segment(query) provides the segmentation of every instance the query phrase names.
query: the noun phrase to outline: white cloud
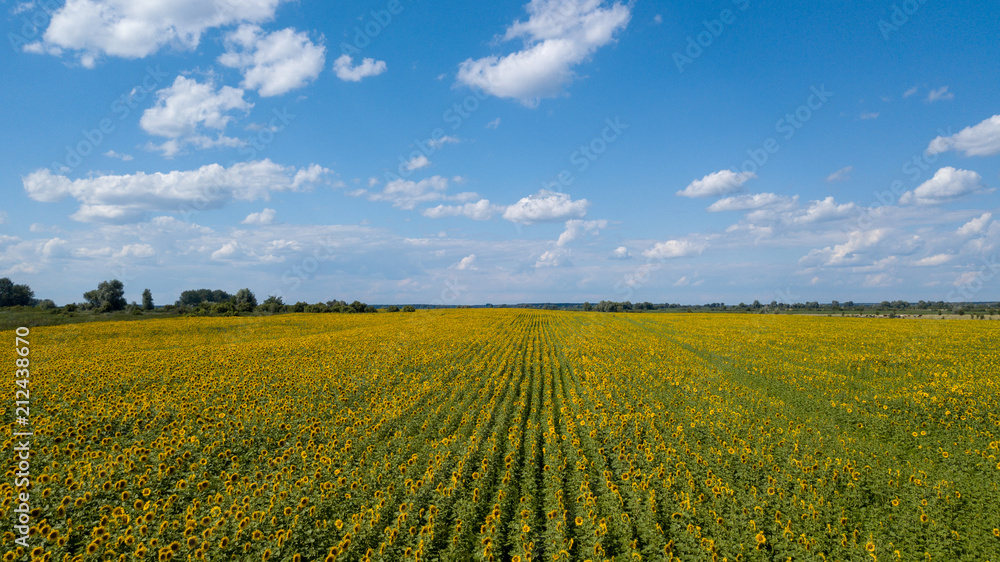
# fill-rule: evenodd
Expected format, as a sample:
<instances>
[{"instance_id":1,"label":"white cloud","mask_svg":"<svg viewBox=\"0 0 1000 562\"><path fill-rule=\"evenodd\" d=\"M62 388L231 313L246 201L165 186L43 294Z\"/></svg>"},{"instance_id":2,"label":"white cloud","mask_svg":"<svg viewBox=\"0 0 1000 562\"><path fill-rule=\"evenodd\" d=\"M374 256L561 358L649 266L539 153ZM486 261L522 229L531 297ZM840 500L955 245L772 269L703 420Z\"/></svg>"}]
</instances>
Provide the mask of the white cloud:
<instances>
[{"instance_id":1,"label":"white cloud","mask_svg":"<svg viewBox=\"0 0 1000 562\"><path fill-rule=\"evenodd\" d=\"M211 254L211 259L218 260L233 257L240 248L238 243L235 241L228 241L220 248Z\"/></svg>"},{"instance_id":2,"label":"white cloud","mask_svg":"<svg viewBox=\"0 0 1000 562\"><path fill-rule=\"evenodd\" d=\"M696 254L700 254L708 244L701 242L688 239L673 239L657 243L651 248L643 252L643 256L654 259L666 259L690 256Z\"/></svg>"},{"instance_id":3,"label":"white cloud","mask_svg":"<svg viewBox=\"0 0 1000 562\"><path fill-rule=\"evenodd\" d=\"M549 191L543 189L536 193L523 198L506 209L502 217L509 221L527 225L539 222L559 222L574 218L583 218L590 203L585 199L573 201L569 194Z\"/></svg>"},{"instance_id":4,"label":"white cloud","mask_svg":"<svg viewBox=\"0 0 1000 562\"><path fill-rule=\"evenodd\" d=\"M935 90L931 90L928 95L927 100L928 102L932 102L942 100L950 100L954 99L954 94L948 91L949 87L948 86L944 86Z\"/></svg>"},{"instance_id":5,"label":"white cloud","mask_svg":"<svg viewBox=\"0 0 1000 562\"><path fill-rule=\"evenodd\" d=\"M830 196L821 201L811 201L807 208L797 213L792 221L799 224L807 224L843 218L857 212L858 208L856 204L852 202L838 205L832 196Z\"/></svg>"},{"instance_id":6,"label":"white cloud","mask_svg":"<svg viewBox=\"0 0 1000 562\"><path fill-rule=\"evenodd\" d=\"M949 254L938 254L930 256L914 261L914 265L923 267L924 266L936 266L944 264L951 260L953 256Z\"/></svg>"},{"instance_id":7,"label":"white cloud","mask_svg":"<svg viewBox=\"0 0 1000 562\"><path fill-rule=\"evenodd\" d=\"M678 287L682 287L687 286L691 283L690 282L686 276L681 276L677 281L673 283L673 286Z\"/></svg>"},{"instance_id":8,"label":"white cloud","mask_svg":"<svg viewBox=\"0 0 1000 562\"><path fill-rule=\"evenodd\" d=\"M266 208L260 212L251 213L240 223L242 224L263 226L273 224L276 215L276 211L270 208Z\"/></svg>"},{"instance_id":9,"label":"white cloud","mask_svg":"<svg viewBox=\"0 0 1000 562\"><path fill-rule=\"evenodd\" d=\"M867 287L888 287L899 283L900 280L896 278L889 272L884 272L882 273L866 275L863 285Z\"/></svg>"},{"instance_id":10,"label":"white cloud","mask_svg":"<svg viewBox=\"0 0 1000 562\"><path fill-rule=\"evenodd\" d=\"M431 163L429 159L424 155L423 154L416 156L403 164L405 170L411 171L423 168L429 166Z\"/></svg>"},{"instance_id":11,"label":"white cloud","mask_svg":"<svg viewBox=\"0 0 1000 562\"><path fill-rule=\"evenodd\" d=\"M422 214L427 217L436 219L445 217L462 216L474 220L487 220L493 217L497 213L503 211L503 207L491 204L488 199L482 199L474 203L467 203L463 205L440 205L422 210Z\"/></svg>"},{"instance_id":12,"label":"white cloud","mask_svg":"<svg viewBox=\"0 0 1000 562\"><path fill-rule=\"evenodd\" d=\"M440 148L446 144L456 144L462 141L461 139L451 136L445 135L440 138L436 139L432 138L427 141L428 145L436 149Z\"/></svg>"},{"instance_id":13,"label":"white cloud","mask_svg":"<svg viewBox=\"0 0 1000 562\"><path fill-rule=\"evenodd\" d=\"M0 224L4 223L8 215L5 211L0 211ZM31 226L34 227L34 225Z\"/></svg>"},{"instance_id":14,"label":"white cloud","mask_svg":"<svg viewBox=\"0 0 1000 562\"><path fill-rule=\"evenodd\" d=\"M488 123L487 122L486 128L491 129L497 129L500 125L501 123L501 119L502 118L498 117L493 120Z\"/></svg>"},{"instance_id":15,"label":"white cloud","mask_svg":"<svg viewBox=\"0 0 1000 562\"><path fill-rule=\"evenodd\" d=\"M741 186L749 180L757 176L752 172L734 172L730 170L723 170L706 175L701 179L692 181L684 190L678 191L675 195L686 197L696 198L726 195L740 190Z\"/></svg>"},{"instance_id":16,"label":"white cloud","mask_svg":"<svg viewBox=\"0 0 1000 562\"><path fill-rule=\"evenodd\" d=\"M717 201L708 207L707 212L744 211L762 209L775 209L779 210L791 208L797 202L797 196L793 197L782 196L772 193L760 193L756 194L748 194L723 198Z\"/></svg>"},{"instance_id":17,"label":"white cloud","mask_svg":"<svg viewBox=\"0 0 1000 562\"><path fill-rule=\"evenodd\" d=\"M452 269L461 270L476 270L477 268L475 265L477 259L475 254L472 254L463 258L458 262L449 267Z\"/></svg>"},{"instance_id":18,"label":"white cloud","mask_svg":"<svg viewBox=\"0 0 1000 562\"><path fill-rule=\"evenodd\" d=\"M959 198L965 195L979 192L986 189L979 174L973 171L956 169L952 167L945 167L938 170L933 177L922 184L912 191L905 192L900 196L899 203L903 205L915 204L920 205L929 205L943 203Z\"/></svg>"},{"instance_id":19,"label":"white cloud","mask_svg":"<svg viewBox=\"0 0 1000 562\"><path fill-rule=\"evenodd\" d=\"M359 195L366 195L370 201L382 201L391 202L394 207L406 210L412 210L420 203L444 200L454 200L463 201L476 197L475 193L460 193L450 197L447 193L449 179L436 175L429 178L417 181L399 179L388 182L380 192L368 192L364 190L358 190L352 193Z\"/></svg>"},{"instance_id":20,"label":"white cloud","mask_svg":"<svg viewBox=\"0 0 1000 562\"><path fill-rule=\"evenodd\" d=\"M358 82L367 77L376 76L383 73L387 69L385 61L377 61L371 58L364 58L361 63L356 66L352 66L352 56L345 54L335 60L333 68L338 78L344 81Z\"/></svg>"},{"instance_id":21,"label":"white cloud","mask_svg":"<svg viewBox=\"0 0 1000 562\"><path fill-rule=\"evenodd\" d=\"M215 146L233 146L239 143L238 139L226 137L222 134L232 118L230 111L249 111L253 104L243 99L243 90L226 86L216 90L212 83L202 83L179 75L172 85L156 92L156 105L145 110L140 120L140 127L149 134L169 138L167 142L156 147L168 157L176 155L186 143L203 148ZM217 131L217 136L214 140L205 134L205 128Z\"/></svg>"},{"instance_id":22,"label":"white cloud","mask_svg":"<svg viewBox=\"0 0 1000 562\"><path fill-rule=\"evenodd\" d=\"M543 252L534 265L535 268L556 267L563 267L572 265L569 259L571 254L570 250L562 248L556 248L554 249Z\"/></svg>"},{"instance_id":23,"label":"white cloud","mask_svg":"<svg viewBox=\"0 0 1000 562\"><path fill-rule=\"evenodd\" d=\"M965 237L982 233L986 230L992 218L992 214L990 212L986 212L978 218L969 221L957 229L957 234L963 237Z\"/></svg>"},{"instance_id":24,"label":"white cloud","mask_svg":"<svg viewBox=\"0 0 1000 562\"><path fill-rule=\"evenodd\" d=\"M226 52L218 58L220 64L239 69L244 77L242 84L244 88L257 90L262 97L277 96L302 87L318 77L325 63L325 45L313 43L305 32L300 32L291 27L266 34L258 25L241 25L238 29L225 35Z\"/></svg>"},{"instance_id":25,"label":"white cloud","mask_svg":"<svg viewBox=\"0 0 1000 562\"><path fill-rule=\"evenodd\" d=\"M956 286L961 286L968 285L978 280L981 284L982 280L982 273L979 271L968 271L963 273L956 278L953 283Z\"/></svg>"},{"instance_id":26,"label":"white cloud","mask_svg":"<svg viewBox=\"0 0 1000 562\"><path fill-rule=\"evenodd\" d=\"M853 171L853 166L847 166L833 173L826 177L826 181L831 183L836 182L845 181L849 179L851 174Z\"/></svg>"},{"instance_id":27,"label":"white cloud","mask_svg":"<svg viewBox=\"0 0 1000 562\"><path fill-rule=\"evenodd\" d=\"M877 119L881 113L875 112L864 112L859 115L860 120L870 120Z\"/></svg>"},{"instance_id":28,"label":"white cloud","mask_svg":"<svg viewBox=\"0 0 1000 562\"><path fill-rule=\"evenodd\" d=\"M576 219L566 221L565 229L559 237L556 243L556 247L562 247L578 238L585 233L591 233L598 234L599 230L607 227L607 220L602 219L587 221Z\"/></svg>"},{"instance_id":29,"label":"white cloud","mask_svg":"<svg viewBox=\"0 0 1000 562\"><path fill-rule=\"evenodd\" d=\"M907 98L911 96L916 94L918 92L918 88L919 87L915 86L905 91L902 96L903 98Z\"/></svg>"},{"instance_id":30,"label":"white cloud","mask_svg":"<svg viewBox=\"0 0 1000 562\"><path fill-rule=\"evenodd\" d=\"M621 260L626 260L632 257L626 246L620 246L613 250L610 259Z\"/></svg>"},{"instance_id":31,"label":"white cloud","mask_svg":"<svg viewBox=\"0 0 1000 562\"><path fill-rule=\"evenodd\" d=\"M830 247L812 250L799 261L804 264L813 263L824 266L834 266L851 265L860 262L865 255L869 254L871 249L888 237L890 229L857 230L850 233L847 242Z\"/></svg>"},{"instance_id":32,"label":"white cloud","mask_svg":"<svg viewBox=\"0 0 1000 562\"><path fill-rule=\"evenodd\" d=\"M58 237L55 237L44 242L40 247L39 252L42 257L47 259L64 257L69 255L68 246L69 248L69 242Z\"/></svg>"},{"instance_id":33,"label":"white cloud","mask_svg":"<svg viewBox=\"0 0 1000 562\"><path fill-rule=\"evenodd\" d=\"M64 176L52 174L48 169L40 169L22 178L25 191L34 201L55 202L71 196L80 203L80 209L70 218L84 222L130 222L139 220L149 211L182 212L186 210L211 209L221 207L231 200L251 201L268 198L272 191L302 191L331 171L315 165L302 169L282 166L266 160L237 163L226 169L218 164L206 165L194 170L147 174L143 172L123 175L106 175L72 180Z\"/></svg>"},{"instance_id":34,"label":"white cloud","mask_svg":"<svg viewBox=\"0 0 1000 562\"><path fill-rule=\"evenodd\" d=\"M65 4L55 11L43 35L45 49L37 45L33 49L58 54L62 49L74 51L83 67L94 67L97 57L104 55L134 59L148 56L168 45L187 50L195 50L206 30L241 22L258 23L272 19L280 0L183 0L173 1L151 0L67 0Z\"/></svg>"},{"instance_id":35,"label":"white cloud","mask_svg":"<svg viewBox=\"0 0 1000 562\"><path fill-rule=\"evenodd\" d=\"M116 158L125 161L129 161L133 160L133 156L128 154L124 154L118 153L113 150L109 150L103 154L104 156L112 158Z\"/></svg>"},{"instance_id":36,"label":"white cloud","mask_svg":"<svg viewBox=\"0 0 1000 562\"><path fill-rule=\"evenodd\" d=\"M143 243L138 244L128 244L122 247L120 251L114 253L112 257L117 258L131 257L142 258L152 257L156 253L151 245Z\"/></svg>"},{"instance_id":37,"label":"white cloud","mask_svg":"<svg viewBox=\"0 0 1000 562\"><path fill-rule=\"evenodd\" d=\"M946 137L939 136L932 140L926 151L929 155L941 153L949 150L964 151L966 156L990 156L1000 153L1000 115L995 115L978 124L964 129L954 135Z\"/></svg>"},{"instance_id":38,"label":"white cloud","mask_svg":"<svg viewBox=\"0 0 1000 562\"><path fill-rule=\"evenodd\" d=\"M588 60L597 49L613 41L615 33L625 28L631 18L631 6L618 3L605 7L603 0L531 0L526 8L530 17L525 21L516 21L507 29L503 39L508 40L519 38L524 41L524 49L501 57L490 56L474 60L470 58L460 64L457 76L458 82L481 90L497 97L516 99L529 106L537 105L539 98L557 96L574 77L573 67Z\"/></svg>"}]
</instances>

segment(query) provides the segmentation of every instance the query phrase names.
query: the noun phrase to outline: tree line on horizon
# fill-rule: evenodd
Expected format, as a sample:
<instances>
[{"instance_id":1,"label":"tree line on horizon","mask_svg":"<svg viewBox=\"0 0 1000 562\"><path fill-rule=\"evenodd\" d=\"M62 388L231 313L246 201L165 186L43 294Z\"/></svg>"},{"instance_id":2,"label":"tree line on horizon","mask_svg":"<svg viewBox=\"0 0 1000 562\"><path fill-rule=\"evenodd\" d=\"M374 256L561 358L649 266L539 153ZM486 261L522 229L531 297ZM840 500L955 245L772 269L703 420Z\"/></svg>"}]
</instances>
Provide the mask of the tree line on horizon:
<instances>
[{"instance_id":1,"label":"tree line on horizon","mask_svg":"<svg viewBox=\"0 0 1000 562\"><path fill-rule=\"evenodd\" d=\"M350 303L342 300L333 300L311 304L303 301L287 305L280 296L270 295L260 303L250 288L242 288L233 295L223 290L200 289L183 291L175 303L159 307L162 312L182 314L207 314L230 315L257 313L281 313L298 312L331 313L375 313L380 310L373 306L356 300ZM33 290L26 284L15 284L8 278L1 278L0 283L0 308L13 307L35 307L40 309L73 313L80 311L89 311L97 313L129 312L136 315L157 310L150 289L144 289L140 303L129 303L124 295L124 284L116 279L101 282L96 289L85 292L81 303L69 303L60 308L50 299L39 300L35 298ZM386 312L414 312L416 307L408 306L388 306Z\"/></svg>"},{"instance_id":2,"label":"tree line on horizon","mask_svg":"<svg viewBox=\"0 0 1000 562\"><path fill-rule=\"evenodd\" d=\"M759 313L797 311L856 313L904 313L908 311L930 311L963 314L970 312L994 314L1000 310L1000 303L952 303L920 300L915 303L901 300L862 304L851 301L832 301L826 305L815 301L788 304L776 301L764 304L757 300L750 304L727 305L721 301L700 305L602 300L598 303L522 304L517 306L558 310L578 310L600 312L651 312L672 310L726 312L752 312ZM174 303L159 307L161 311L177 313L233 315L237 314L302 312L325 313L371 313L379 311L376 307L356 300L350 303L340 300L312 303L301 301L292 304L283 302L282 297L270 295L260 303L250 288L243 288L232 294L220 289L204 289L184 290ZM0 278L0 308L13 307L35 307L43 310L62 311L72 313L78 310L105 313L125 311L137 314L156 310L151 292L148 288L143 291L140 303L128 303L124 296L124 284L116 279L101 282L96 289L85 292L81 303L69 303L60 308L50 299L37 299L33 290L27 284L15 284L9 277ZM416 307L409 305L402 307L393 305L386 308L388 312L414 312Z\"/></svg>"}]
</instances>

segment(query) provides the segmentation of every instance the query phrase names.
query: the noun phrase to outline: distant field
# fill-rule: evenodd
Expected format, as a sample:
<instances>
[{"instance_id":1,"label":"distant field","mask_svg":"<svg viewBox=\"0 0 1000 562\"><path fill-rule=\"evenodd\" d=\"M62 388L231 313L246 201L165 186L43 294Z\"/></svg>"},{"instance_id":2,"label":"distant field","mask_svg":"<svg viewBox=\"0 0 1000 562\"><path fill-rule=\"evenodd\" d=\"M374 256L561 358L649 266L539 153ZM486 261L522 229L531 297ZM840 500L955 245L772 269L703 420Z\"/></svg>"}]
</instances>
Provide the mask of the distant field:
<instances>
[{"instance_id":1,"label":"distant field","mask_svg":"<svg viewBox=\"0 0 1000 562\"><path fill-rule=\"evenodd\" d=\"M31 329L32 521L31 549L15 548L9 524L3 531L4 560L66 560L625 560L1000 560L1000 332L994 323L775 315L617 314L480 309L388 314L292 314L270 317L176 318L39 327ZM0 484L4 521L14 521L14 438L6 437L7 476ZM3 407L6 436L23 429L14 424L13 383ZM4 361L14 373L13 331L4 331Z\"/></svg>"}]
</instances>

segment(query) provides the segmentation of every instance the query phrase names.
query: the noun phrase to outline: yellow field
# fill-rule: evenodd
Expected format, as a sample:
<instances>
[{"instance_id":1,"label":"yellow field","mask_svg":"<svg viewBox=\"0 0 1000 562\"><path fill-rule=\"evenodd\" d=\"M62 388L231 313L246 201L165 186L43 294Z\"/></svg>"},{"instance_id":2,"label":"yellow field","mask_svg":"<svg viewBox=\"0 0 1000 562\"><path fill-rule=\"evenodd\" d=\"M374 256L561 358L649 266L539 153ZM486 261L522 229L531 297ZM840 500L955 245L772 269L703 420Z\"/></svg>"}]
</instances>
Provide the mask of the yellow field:
<instances>
[{"instance_id":1,"label":"yellow field","mask_svg":"<svg viewBox=\"0 0 1000 562\"><path fill-rule=\"evenodd\" d=\"M65 325L31 329L31 536L28 550L14 544L15 466L14 384L3 404L8 471L1 484L5 560L521 560L989 560L1000 561L1000 337L995 323L744 315L612 314L498 310L453 310L395 314L293 314L261 318L193 318ZM13 332L4 332L4 360L14 380Z\"/></svg>"}]
</instances>

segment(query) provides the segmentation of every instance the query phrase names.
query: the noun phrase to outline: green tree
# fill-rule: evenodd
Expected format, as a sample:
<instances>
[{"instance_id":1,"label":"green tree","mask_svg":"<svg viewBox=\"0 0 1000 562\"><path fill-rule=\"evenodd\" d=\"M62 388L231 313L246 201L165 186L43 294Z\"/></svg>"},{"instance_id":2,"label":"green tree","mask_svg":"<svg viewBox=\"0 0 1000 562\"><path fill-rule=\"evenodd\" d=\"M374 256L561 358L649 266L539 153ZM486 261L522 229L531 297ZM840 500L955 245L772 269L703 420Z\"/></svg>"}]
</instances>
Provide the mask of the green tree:
<instances>
[{"instance_id":1,"label":"green tree","mask_svg":"<svg viewBox=\"0 0 1000 562\"><path fill-rule=\"evenodd\" d=\"M116 279L109 281L104 281L99 284L97 289L84 293L84 297L92 307L99 312L109 312L123 310L128 302L124 297L124 287L122 282Z\"/></svg>"},{"instance_id":2,"label":"green tree","mask_svg":"<svg viewBox=\"0 0 1000 562\"><path fill-rule=\"evenodd\" d=\"M154 309L154 305L152 296L151 292L148 288L143 290L142 297L142 309L146 311L150 311Z\"/></svg>"},{"instance_id":3,"label":"green tree","mask_svg":"<svg viewBox=\"0 0 1000 562\"><path fill-rule=\"evenodd\" d=\"M234 298L236 310L240 312L252 312L258 305L257 300L253 292L249 288L239 289Z\"/></svg>"},{"instance_id":4,"label":"green tree","mask_svg":"<svg viewBox=\"0 0 1000 562\"><path fill-rule=\"evenodd\" d=\"M586 311L592 311L593 307L590 302L585 302L583 305L583 310Z\"/></svg>"},{"instance_id":5,"label":"green tree","mask_svg":"<svg viewBox=\"0 0 1000 562\"><path fill-rule=\"evenodd\" d=\"M277 313L283 311L284 304L280 296L269 295L257 308L258 311L273 313Z\"/></svg>"},{"instance_id":6,"label":"green tree","mask_svg":"<svg viewBox=\"0 0 1000 562\"><path fill-rule=\"evenodd\" d=\"M27 285L19 284L15 284L7 277L0 279L0 307L15 306L30 306L34 297L34 291Z\"/></svg>"},{"instance_id":7,"label":"green tree","mask_svg":"<svg viewBox=\"0 0 1000 562\"><path fill-rule=\"evenodd\" d=\"M197 290L189 290L182 292L179 299L175 304L177 305L196 306L203 302L212 303L218 303L227 301L233 298L233 296L224 291L220 290L199 289Z\"/></svg>"},{"instance_id":8,"label":"green tree","mask_svg":"<svg viewBox=\"0 0 1000 562\"><path fill-rule=\"evenodd\" d=\"M411 305L407 305L403 307L402 311L405 312L415 312L416 308Z\"/></svg>"}]
</instances>

